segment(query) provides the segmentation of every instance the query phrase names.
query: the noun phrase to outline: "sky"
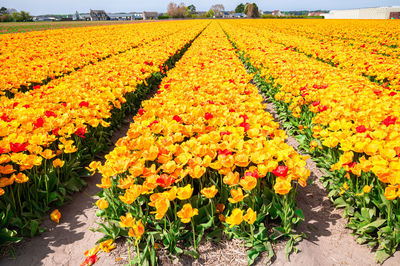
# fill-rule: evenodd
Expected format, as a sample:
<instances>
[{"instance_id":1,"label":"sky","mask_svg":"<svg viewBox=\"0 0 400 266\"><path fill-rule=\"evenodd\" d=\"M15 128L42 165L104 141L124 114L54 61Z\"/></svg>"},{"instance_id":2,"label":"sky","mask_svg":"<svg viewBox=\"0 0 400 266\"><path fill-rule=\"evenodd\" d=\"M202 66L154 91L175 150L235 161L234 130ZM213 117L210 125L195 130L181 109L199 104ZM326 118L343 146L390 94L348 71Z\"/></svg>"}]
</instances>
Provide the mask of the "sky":
<instances>
[{"instance_id":1,"label":"sky","mask_svg":"<svg viewBox=\"0 0 400 266\"><path fill-rule=\"evenodd\" d=\"M0 0L0 7L4 6L8 8L14 8L19 11L23 10L31 13L31 15L50 14L72 14L76 12L85 13L92 9L102 9L108 12L152 11L165 12L168 4L172 0ZM292 10L314 10L321 9L325 10L385 6L400 6L400 0L299 0L281 0L277 1L253 0L258 5L260 9L264 11L281 10L285 11ZM226 10L234 10L239 3L248 1L208 0L191 0L187 1L175 0L174 2L178 3L183 2L187 5L194 4L198 11L207 11L214 4L223 4Z\"/></svg>"}]
</instances>

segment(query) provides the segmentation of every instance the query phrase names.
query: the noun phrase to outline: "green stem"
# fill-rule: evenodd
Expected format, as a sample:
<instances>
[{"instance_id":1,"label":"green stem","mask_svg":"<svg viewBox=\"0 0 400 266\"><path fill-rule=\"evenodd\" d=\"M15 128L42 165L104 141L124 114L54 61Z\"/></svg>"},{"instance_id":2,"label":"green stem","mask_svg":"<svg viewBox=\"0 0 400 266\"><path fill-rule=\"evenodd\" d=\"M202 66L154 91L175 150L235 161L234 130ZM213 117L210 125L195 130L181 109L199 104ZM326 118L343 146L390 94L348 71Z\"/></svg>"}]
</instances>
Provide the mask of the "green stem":
<instances>
[{"instance_id":1,"label":"green stem","mask_svg":"<svg viewBox=\"0 0 400 266\"><path fill-rule=\"evenodd\" d=\"M197 253L197 248L195 234L195 229L193 220L191 220L191 222L193 234L194 249Z\"/></svg>"},{"instance_id":2,"label":"green stem","mask_svg":"<svg viewBox=\"0 0 400 266\"><path fill-rule=\"evenodd\" d=\"M389 228L391 225L391 221L392 217L391 218L392 214L392 201L389 201L388 210L388 224Z\"/></svg>"},{"instance_id":3,"label":"green stem","mask_svg":"<svg viewBox=\"0 0 400 266\"><path fill-rule=\"evenodd\" d=\"M253 225L250 225L251 235L252 246L253 244L254 246L254 232Z\"/></svg>"},{"instance_id":4,"label":"green stem","mask_svg":"<svg viewBox=\"0 0 400 266\"><path fill-rule=\"evenodd\" d=\"M213 211L214 207L212 199L209 199L211 207L211 213L212 225L214 225L214 209Z\"/></svg>"},{"instance_id":5,"label":"green stem","mask_svg":"<svg viewBox=\"0 0 400 266\"><path fill-rule=\"evenodd\" d=\"M139 242L136 246L137 250L137 255L139 263L140 266L141 264L140 252L139 247Z\"/></svg>"},{"instance_id":6,"label":"green stem","mask_svg":"<svg viewBox=\"0 0 400 266\"><path fill-rule=\"evenodd\" d=\"M131 265L131 258L130 245L129 240L128 242L128 253L129 261L129 265Z\"/></svg>"},{"instance_id":7,"label":"green stem","mask_svg":"<svg viewBox=\"0 0 400 266\"><path fill-rule=\"evenodd\" d=\"M285 197L285 200L284 213L285 211L284 216L284 226L286 230L286 228L288 223L287 222L288 205L288 196L287 194L283 197Z\"/></svg>"}]
</instances>

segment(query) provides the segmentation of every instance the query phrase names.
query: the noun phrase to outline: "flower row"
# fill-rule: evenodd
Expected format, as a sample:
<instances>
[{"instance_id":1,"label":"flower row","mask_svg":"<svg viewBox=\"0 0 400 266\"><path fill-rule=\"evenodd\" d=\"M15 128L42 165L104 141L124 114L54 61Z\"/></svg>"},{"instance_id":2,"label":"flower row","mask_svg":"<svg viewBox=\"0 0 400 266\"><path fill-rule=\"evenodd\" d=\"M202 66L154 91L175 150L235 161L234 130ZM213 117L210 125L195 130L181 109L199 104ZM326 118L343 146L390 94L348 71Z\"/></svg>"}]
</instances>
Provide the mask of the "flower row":
<instances>
[{"instance_id":1,"label":"flower row","mask_svg":"<svg viewBox=\"0 0 400 266\"><path fill-rule=\"evenodd\" d=\"M21 217L38 217L37 213L45 212L52 202L62 202L65 196L65 190L76 191L82 182L79 177L86 174L79 169L85 162L107 147L111 131L124 119L125 114L131 112L151 88L159 77L155 74L163 71L175 60L177 55L197 36L206 25L205 22L188 23L185 32L180 31L171 35L94 64L88 65L80 70L27 93L17 93L13 99L3 97L0 106L0 196L0 205L2 210L8 209L7 214L11 214L11 220L21 218L18 223L10 223L10 228L28 228Z\"/></svg>"},{"instance_id":2,"label":"flower row","mask_svg":"<svg viewBox=\"0 0 400 266\"><path fill-rule=\"evenodd\" d=\"M252 76L248 74L218 24L213 22L195 41L182 58L163 80L157 94L150 100L143 102L143 107L134 118L126 137L120 138L104 164L95 161L89 166L92 171L98 170L102 174L100 199L97 204L101 210L100 215L106 219L109 232L116 226L123 229L118 234L135 238L135 245L144 237L148 239L147 243L156 241L173 253L180 253L175 244L191 235L184 224L191 223L195 250L206 228L219 234L222 228L239 228L237 234L245 235L249 240L249 226L258 232L264 230L266 235L259 241L269 241L263 221L267 215L282 225L280 236L290 234L292 227L300 220L294 212L295 206L294 196L297 184L305 186L309 171L303 158L292 147L285 143L286 135L265 109L262 98L255 86L250 84ZM110 233L101 240L117 237ZM156 231L158 235L143 233ZM252 247L258 242L252 238ZM138 230L138 226L147 228Z\"/></svg>"},{"instance_id":3,"label":"flower row","mask_svg":"<svg viewBox=\"0 0 400 266\"><path fill-rule=\"evenodd\" d=\"M369 50L369 44L358 44L354 42L338 40L332 40L329 36L314 38L307 36L301 36L294 28L277 30L274 22L267 21L263 23L247 23L237 22L237 26L244 27L253 31L257 31L261 38L264 38L283 45L288 49L295 49L308 55L330 63L351 73L356 73L369 77L373 80L382 83L386 86L390 83L390 87L400 91L400 76L399 59L394 51L386 51L384 54Z\"/></svg>"},{"instance_id":4,"label":"flower row","mask_svg":"<svg viewBox=\"0 0 400 266\"><path fill-rule=\"evenodd\" d=\"M246 28L239 28L228 22L222 25L239 49L245 52L244 59L248 56L249 63L256 68L259 74L256 80L262 85L266 94L273 98L282 118L286 117L285 124L292 133L298 134L303 148L315 156L321 165L331 171L329 176L325 178L325 183L330 191L330 195L338 206L346 208L346 215L350 216L349 227L355 230L361 243L367 243L371 246L379 246L376 259L381 260L394 252L400 241L396 233L400 226L399 214L400 180L400 126L399 122L400 108L398 104L400 97L397 91L379 86L358 75L351 73L344 69L339 69L270 41L266 43L262 32Z\"/></svg>"},{"instance_id":5,"label":"flower row","mask_svg":"<svg viewBox=\"0 0 400 266\"><path fill-rule=\"evenodd\" d=\"M28 87L35 84L41 84L43 81L50 80L58 76L72 72L76 69L105 58L111 55L117 54L132 48L161 38L179 30L185 29L187 25L196 23L161 22L157 24L157 30L154 30L155 26L150 23L131 24L107 26L74 28L72 29L63 29L35 32L20 34L6 34L0 36L0 41L2 45L0 48L0 62L2 66L0 70L0 96L7 91L15 93L23 86Z\"/></svg>"}]
</instances>

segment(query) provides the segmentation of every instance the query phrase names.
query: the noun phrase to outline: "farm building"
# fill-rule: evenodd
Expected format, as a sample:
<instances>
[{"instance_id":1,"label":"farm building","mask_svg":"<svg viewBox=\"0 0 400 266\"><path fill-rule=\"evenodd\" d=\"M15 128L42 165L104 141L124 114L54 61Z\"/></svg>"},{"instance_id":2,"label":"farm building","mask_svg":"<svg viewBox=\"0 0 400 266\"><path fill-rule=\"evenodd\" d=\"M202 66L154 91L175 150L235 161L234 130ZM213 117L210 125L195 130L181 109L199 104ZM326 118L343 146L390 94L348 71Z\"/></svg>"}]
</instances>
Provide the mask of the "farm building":
<instances>
[{"instance_id":1,"label":"farm building","mask_svg":"<svg viewBox=\"0 0 400 266\"><path fill-rule=\"evenodd\" d=\"M157 19L158 17L158 12L143 12L143 20L148 20Z\"/></svg>"},{"instance_id":2,"label":"farm building","mask_svg":"<svg viewBox=\"0 0 400 266\"><path fill-rule=\"evenodd\" d=\"M110 20L110 18L104 10L90 10L90 20L93 21L97 21Z\"/></svg>"},{"instance_id":3,"label":"farm building","mask_svg":"<svg viewBox=\"0 0 400 266\"><path fill-rule=\"evenodd\" d=\"M326 14L321 14L327 19L384 19L399 18L400 13L400 7L379 7L375 8L363 8L359 9L339 10L332 10Z\"/></svg>"},{"instance_id":4,"label":"farm building","mask_svg":"<svg viewBox=\"0 0 400 266\"><path fill-rule=\"evenodd\" d=\"M134 19L131 13L109 13L108 15L110 18L110 20L132 20Z\"/></svg>"},{"instance_id":5,"label":"farm building","mask_svg":"<svg viewBox=\"0 0 400 266\"><path fill-rule=\"evenodd\" d=\"M282 16L282 15L281 11L277 10L274 10L272 13L273 16Z\"/></svg>"}]
</instances>

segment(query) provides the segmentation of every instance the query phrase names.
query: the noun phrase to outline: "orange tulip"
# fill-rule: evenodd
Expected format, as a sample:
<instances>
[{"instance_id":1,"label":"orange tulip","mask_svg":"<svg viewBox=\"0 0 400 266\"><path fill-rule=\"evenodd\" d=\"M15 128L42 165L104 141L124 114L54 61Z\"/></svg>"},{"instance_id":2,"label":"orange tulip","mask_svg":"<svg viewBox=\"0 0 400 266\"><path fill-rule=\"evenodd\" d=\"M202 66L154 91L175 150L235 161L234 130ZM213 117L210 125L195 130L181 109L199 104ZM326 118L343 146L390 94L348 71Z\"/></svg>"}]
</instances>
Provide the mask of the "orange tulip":
<instances>
[{"instance_id":1,"label":"orange tulip","mask_svg":"<svg viewBox=\"0 0 400 266\"><path fill-rule=\"evenodd\" d=\"M214 196L218 193L218 189L216 189L215 185L212 186L207 188L203 188L201 191L201 195L202 193L206 198L210 199L216 197Z\"/></svg>"},{"instance_id":2,"label":"orange tulip","mask_svg":"<svg viewBox=\"0 0 400 266\"><path fill-rule=\"evenodd\" d=\"M196 215L198 215L198 209L192 207L190 203L186 203L178 213L177 211L177 216L180 218L183 223L188 223L190 222L192 217Z\"/></svg>"},{"instance_id":3,"label":"orange tulip","mask_svg":"<svg viewBox=\"0 0 400 266\"><path fill-rule=\"evenodd\" d=\"M58 209L55 209L50 215L51 220L54 222L59 223L60 217L61 219L61 214Z\"/></svg>"}]
</instances>

